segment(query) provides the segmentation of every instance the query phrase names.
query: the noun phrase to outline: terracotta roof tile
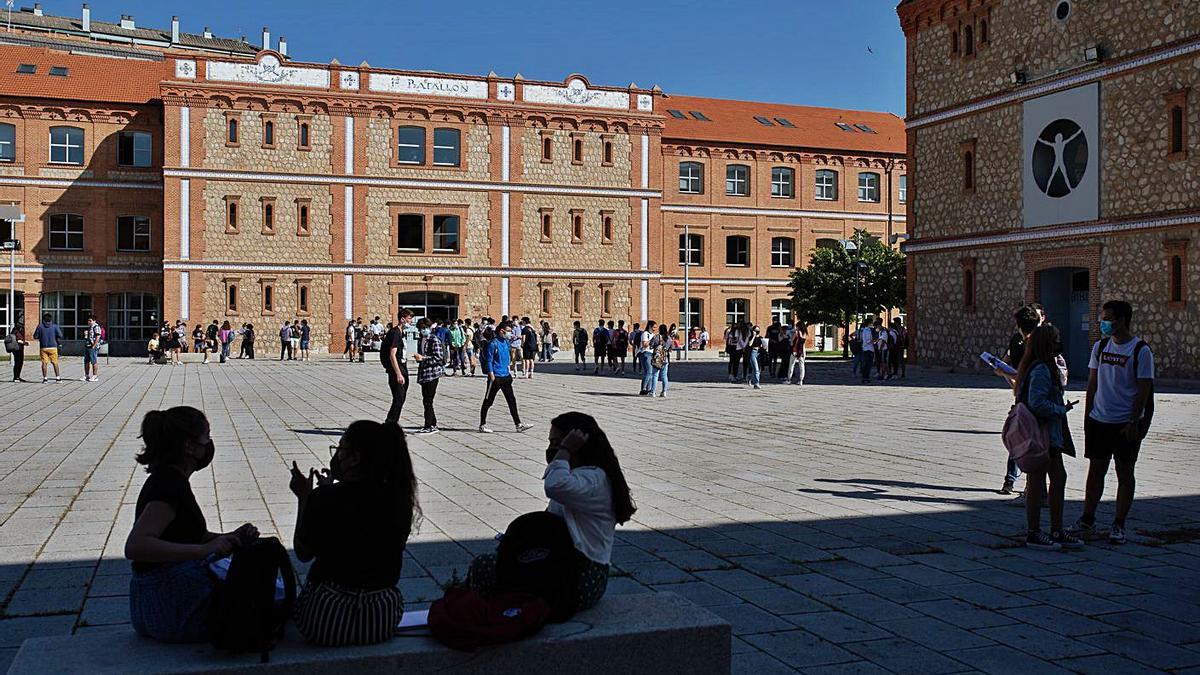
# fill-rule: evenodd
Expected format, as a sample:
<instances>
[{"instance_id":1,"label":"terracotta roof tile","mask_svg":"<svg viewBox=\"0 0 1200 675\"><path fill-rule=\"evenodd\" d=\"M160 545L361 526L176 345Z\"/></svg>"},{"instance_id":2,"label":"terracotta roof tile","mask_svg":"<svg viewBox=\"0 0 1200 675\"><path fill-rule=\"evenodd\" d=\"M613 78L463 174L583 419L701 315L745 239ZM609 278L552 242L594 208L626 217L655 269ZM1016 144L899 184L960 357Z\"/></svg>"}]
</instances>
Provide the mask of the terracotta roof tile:
<instances>
[{"instance_id":1,"label":"terracotta roof tile","mask_svg":"<svg viewBox=\"0 0 1200 675\"><path fill-rule=\"evenodd\" d=\"M0 95L124 103L144 103L160 98L159 86L166 74L166 62L76 55L42 48L0 46ZM30 64L36 67L35 74L18 74L17 69L20 64ZM51 67L66 67L66 77L49 75Z\"/></svg>"},{"instance_id":2,"label":"terracotta roof tile","mask_svg":"<svg viewBox=\"0 0 1200 675\"><path fill-rule=\"evenodd\" d=\"M665 140L724 143L853 152L872 152L902 154L906 151L905 125L902 119L890 113L885 113L671 95L663 99L662 106L666 116ZM696 120L692 112L698 112L710 121ZM875 133L858 128L858 124L864 125ZM769 125L757 121L758 116L768 121ZM838 123L847 125L849 131L839 128ZM788 126L779 120L784 120L793 126ZM671 112L676 110L683 118Z\"/></svg>"}]
</instances>

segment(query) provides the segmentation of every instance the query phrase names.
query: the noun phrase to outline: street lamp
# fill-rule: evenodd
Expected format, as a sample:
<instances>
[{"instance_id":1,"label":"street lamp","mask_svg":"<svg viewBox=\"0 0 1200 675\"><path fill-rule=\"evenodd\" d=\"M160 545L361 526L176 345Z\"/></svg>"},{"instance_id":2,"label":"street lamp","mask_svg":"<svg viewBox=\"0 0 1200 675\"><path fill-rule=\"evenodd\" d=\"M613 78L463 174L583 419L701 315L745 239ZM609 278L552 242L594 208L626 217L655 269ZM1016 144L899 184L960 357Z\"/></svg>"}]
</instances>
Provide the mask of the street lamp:
<instances>
[{"instance_id":1,"label":"street lamp","mask_svg":"<svg viewBox=\"0 0 1200 675\"><path fill-rule=\"evenodd\" d=\"M0 250L8 250L10 254L10 281L9 286L8 309L6 319L5 332L6 336L11 331L15 325L15 318L16 314L15 305L15 254L20 248L21 244L20 240L12 239L0 242Z\"/></svg>"},{"instance_id":2,"label":"street lamp","mask_svg":"<svg viewBox=\"0 0 1200 675\"><path fill-rule=\"evenodd\" d=\"M841 244L848 255L852 250L854 254L855 285L854 292L854 322L857 327L860 322L859 317L859 290L862 268L864 265L861 260L861 248L858 242L854 240L841 240ZM848 355L848 343L844 340L843 354L844 358ZM845 327L847 332L846 341L849 337L850 321L849 316Z\"/></svg>"}]
</instances>

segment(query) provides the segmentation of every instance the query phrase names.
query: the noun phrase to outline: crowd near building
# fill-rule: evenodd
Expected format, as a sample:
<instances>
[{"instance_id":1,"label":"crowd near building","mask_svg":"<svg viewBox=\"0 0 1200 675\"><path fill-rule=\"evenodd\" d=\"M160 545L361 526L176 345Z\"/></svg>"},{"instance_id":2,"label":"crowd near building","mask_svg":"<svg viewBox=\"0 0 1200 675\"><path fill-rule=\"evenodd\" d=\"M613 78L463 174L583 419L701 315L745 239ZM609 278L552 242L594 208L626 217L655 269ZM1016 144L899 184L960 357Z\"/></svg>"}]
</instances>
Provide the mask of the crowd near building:
<instances>
[{"instance_id":1,"label":"crowd near building","mask_svg":"<svg viewBox=\"0 0 1200 675\"><path fill-rule=\"evenodd\" d=\"M1072 375L1087 374L1089 349L1098 337L1099 306L1111 299L1133 304L1135 332L1154 347L1156 369L1163 377L1200 376L1200 314L1192 295L1200 268L1200 105L1195 88L1200 82L1200 14L1193 3L1059 0L906 0L897 8L907 40L908 104L908 150L915 193L907 242L910 336L914 360L946 366L980 367L979 351L1001 347L1012 329L1011 312L1027 302L1040 302L1062 334L1064 352Z\"/></svg>"},{"instance_id":2,"label":"crowd near building","mask_svg":"<svg viewBox=\"0 0 1200 675\"><path fill-rule=\"evenodd\" d=\"M860 228L896 244L904 235L907 186L903 122L895 115L671 95L657 88L600 86L577 74L556 82L385 68L292 60L285 38L274 40L267 29L253 42L185 31L174 18L169 29L146 28L127 15L115 24L92 19L86 4L77 16L52 16L37 6L12 11L11 28L0 33L0 240L18 240L12 304L4 275L0 328L50 312L70 343L81 338L88 314L104 322L112 353L139 352L162 321L275 325L286 319L308 321L313 351L342 352L346 321L362 316L394 316L401 307L434 319L525 314L564 329L575 320L661 321L708 328L717 346L727 324L789 319L787 276L819 246L840 246ZM835 327L809 331L817 347L837 339Z\"/></svg>"}]
</instances>

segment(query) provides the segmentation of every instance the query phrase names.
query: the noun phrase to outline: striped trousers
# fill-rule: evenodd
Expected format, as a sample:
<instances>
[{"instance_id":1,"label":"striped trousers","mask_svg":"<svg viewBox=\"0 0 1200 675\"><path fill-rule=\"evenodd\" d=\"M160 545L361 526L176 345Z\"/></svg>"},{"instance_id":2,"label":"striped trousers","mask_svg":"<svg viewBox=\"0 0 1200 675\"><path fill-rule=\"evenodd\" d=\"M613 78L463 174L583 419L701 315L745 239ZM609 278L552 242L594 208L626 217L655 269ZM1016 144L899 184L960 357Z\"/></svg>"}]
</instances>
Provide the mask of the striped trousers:
<instances>
[{"instance_id":1,"label":"striped trousers","mask_svg":"<svg viewBox=\"0 0 1200 675\"><path fill-rule=\"evenodd\" d=\"M395 587L368 591L347 588L330 582L314 583L310 582L305 584L297 598L294 615L297 628L309 643L322 646L368 645L387 641L392 637L403 615L403 599L399 590Z\"/></svg>"}]
</instances>

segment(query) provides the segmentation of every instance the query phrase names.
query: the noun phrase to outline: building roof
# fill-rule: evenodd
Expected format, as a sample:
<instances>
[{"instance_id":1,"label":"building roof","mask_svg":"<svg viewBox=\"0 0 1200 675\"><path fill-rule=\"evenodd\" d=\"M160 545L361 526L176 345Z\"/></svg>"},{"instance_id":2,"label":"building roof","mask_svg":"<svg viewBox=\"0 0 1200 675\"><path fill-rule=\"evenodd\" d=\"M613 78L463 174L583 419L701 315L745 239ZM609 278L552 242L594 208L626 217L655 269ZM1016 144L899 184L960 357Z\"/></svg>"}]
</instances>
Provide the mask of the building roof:
<instances>
[{"instance_id":1,"label":"building roof","mask_svg":"<svg viewBox=\"0 0 1200 675\"><path fill-rule=\"evenodd\" d=\"M792 105L670 95L660 103L667 119L663 139L697 142L728 143L851 152L904 154L906 150L905 122L895 114Z\"/></svg>"},{"instance_id":2,"label":"building roof","mask_svg":"<svg viewBox=\"0 0 1200 675\"><path fill-rule=\"evenodd\" d=\"M43 48L0 46L0 96L17 96L119 103L144 103L160 98L159 86L166 74L166 62L135 59L122 59L77 55ZM33 66L33 74L17 72L22 65ZM50 75L52 68L66 68L66 75Z\"/></svg>"},{"instance_id":3,"label":"building roof","mask_svg":"<svg viewBox=\"0 0 1200 675\"><path fill-rule=\"evenodd\" d=\"M87 36L103 42L118 43L128 40L131 44L135 40L158 44L163 47L171 46L187 49L200 49L251 55L260 49L256 46L239 39L216 37L206 37L202 34L180 33L179 42L172 44L171 30L147 27L123 28L118 24L94 19L90 20L90 34L83 31L82 18L37 14L29 8L11 12L12 27L23 30L66 34L76 36ZM8 12L4 11L0 13L0 20L7 22L9 18Z\"/></svg>"}]
</instances>

